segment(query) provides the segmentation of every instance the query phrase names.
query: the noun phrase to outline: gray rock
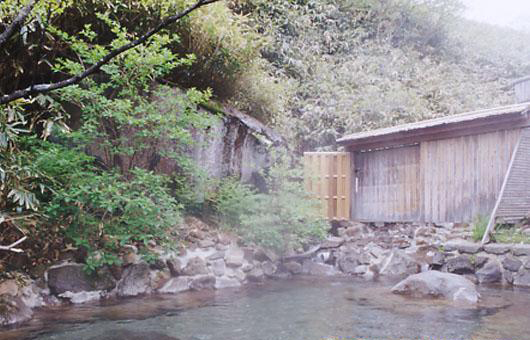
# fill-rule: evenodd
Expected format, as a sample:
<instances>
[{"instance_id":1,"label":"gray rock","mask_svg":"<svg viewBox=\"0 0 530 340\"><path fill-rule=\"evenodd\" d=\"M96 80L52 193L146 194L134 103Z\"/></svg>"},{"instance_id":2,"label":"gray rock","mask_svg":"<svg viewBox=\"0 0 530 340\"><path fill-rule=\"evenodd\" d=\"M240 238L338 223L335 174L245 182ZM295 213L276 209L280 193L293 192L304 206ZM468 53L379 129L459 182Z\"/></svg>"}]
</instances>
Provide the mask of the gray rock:
<instances>
[{"instance_id":1,"label":"gray rock","mask_svg":"<svg viewBox=\"0 0 530 340\"><path fill-rule=\"evenodd\" d=\"M167 270L153 270L155 271L150 271L150 288L153 290L157 290L164 286L171 278L171 273Z\"/></svg>"},{"instance_id":2,"label":"gray rock","mask_svg":"<svg viewBox=\"0 0 530 340\"><path fill-rule=\"evenodd\" d=\"M500 255L507 253L511 248L512 246L508 244L501 244L493 243L491 244L486 244L484 247L484 251L491 254Z\"/></svg>"},{"instance_id":3,"label":"gray rock","mask_svg":"<svg viewBox=\"0 0 530 340\"><path fill-rule=\"evenodd\" d=\"M518 256L526 256L530 255L530 244L517 244L519 245L515 245L512 247L513 255Z\"/></svg>"},{"instance_id":4,"label":"gray rock","mask_svg":"<svg viewBox=\"0 0 530 340\"><path fill-rule=\"evenodd\" d=\"M302 272L305 274L317 276L332 276L337 274L337 272L333 266L321 263L317 263L310 260L305 260L303 263L302 268Z\"/></svg>"},{"instance_id":5,"label":"gray rock","mask_svg":"<svg viewBox=\"0 0 530 340\"><path fill-rule=\"evenodd\" d=\"M103 269L97 272L92 275L88 275L83 269L83 264L75 264L68 264L51 267L47 273L47 282L50 289L51 293L57 295L69 291L75 293L83 291L104 290L111 290L116 286L116 282L108 269Z\"/></svg>"},{"instance_id":6,"label":"gray rock","mask_svg":"<svg viewBox=\"0 0 530 340\"><path fill-rule=\"evenodd\" d=\"M488 257L484 256L477 256L474 260L475 268L480 268L485 264L486 264L489 259Z\"/></svg>"},{"instance_id":7,"label":"gray rock","mask_svg":"<svg viewBox=\"0 0 530 340\"><path fill-rule=\"evenodd\" d=\"M445 261L445 257L443 253L439 252L435 252L432 257L431 261L431 265L437 266L441 266L443 265Z\"/></svg>"},{"instance_id":8,"label":"gray rock","mask_svg":"<svg viewBox=\"0 0 530 340\"><path fill-rule=\"evenodd\" d=\"M295 261L291 261L283 263L283 267L284 267L286 271L294 275L301 274L302 272L302 265L299 263Z\"/></svg>"},{"instance_id":9,"label":"gray rock","mask_svg":"<svg viewBox=\"0 0 530 340\"><path fill-rule=\"evenodd\" d=\"M521 271L515 275L513 282L514 286L530 287L530 271L526 270L523 270Z\"/></svg>"},{"instance_id":10,"label":"gray rock","mask_svg":"<svg viewBox=\"0 0 530 340\"><path fill-rule=\"evenodd\" d=\"M15 324L27 321L32 317L34 308L43 306L44 302L39 289L28 279L24 279L24 284L20 281L10 280L3 281L0 285L0 326Z\"/></svg>"},{"instance_id":11,"label":"gray rock","mask_svg":"<svg viewBox=\"0 0 530 340\"><path fill-rule=\"evenodd\" d=\"M508 270L511 271L516 272L519 270L523 263L518 259L508 256L504 258L504 259L502 262L503 267Z\"/></svg>"},{"instance_id":12,"label":"gray rock","mask_svg":"<svg viewBox=\"0 0 530 340\"><path fill-rule=\"evenodd\" d=\"M222 259L218 259L210 262L210 267L212 271L215 276L222 276L224 275L226 270L226 266L224 260Z\"/></svg>"},{"instance_id":13,"label":"gray rock","mask_svg":"<svg viewBox=\"0 0 530 340\"><path fill-rule=\"evenodd\" d=\"M212 275L199 275L192 278L191 277L190 285L190 289L194 290L215 289L216 277Z\"/></svg>"},{"instance_id":14,"label":"gray rock","mask_svg":"<svg viewBox=\"0 0 530 340\"><path fill-rule=\"evenodd\" d=\"M231 278L235 278L241 282L245 281L246 277L246 273L245 273L240 269L242 268L227 268L226 272L226 276Z\"/></svg>"},{"instance_id":15,"label":"gray rock","mask_svg":"<svg viewBox=\"0 0 530 340\"><path fill-rule=\"evenodd\" d=\"M194 257L189 260L186 266L182 271L182 275L189 276L204 275L208 274L208 270L206 264L206 263L203 258L196 256L198 257Z\"/></svg>"},{"instance_id":16,"label":"gray rock","mask_svg":"<svg viewBox=\"0 0 530 340\"><path fill-rule=\"evenodd\" d=\"M320 249L324 249L337 248L341 246L344 242L344 239L338 237L331 236L329 237L321 243L320 248Z\"/></svg>"},{"instance_id":17,"label":"gray rock","mask_svg":"<svg viewBox=\"0 0 530 340\"><path fill-rule=\"evenodd\" d=\"M182 263L179 258L173 257L166 261L167 266L169 269L172 276L178 276L182 274Z\"/></svg>"},{"instance_id":18,"label":"gray rock","mask_svg":"<svg viewBox=\"0 0 530 340\"><path fill-rule=\"evenodd\" d=\"M414 259L403 251L395 249L390 254L382 263L379 273L380 275L391 276L400 276L413 274L418 273L421 269L421 264Z\"/></svg>"},{"instance_id":19,"label":"gray rock","mask_svg":"<svg viewBox=\"0 0 530 340\"><path fill-rule=\"evenodd\" d=\"M244 261L244 254L243 250L237 247L231 247L226 251L225 256L225 262L227 267L234 268L240 267L243 265Z\"/></svg>"},{"instance_id":20,"label":"gray rock","mask_svg":"<svg viewBox=\"0 0 530 340\"><path fill-rule=\"evenodd\" d=\"M262 269L258 267L256 267L246 274L246 279L250 282L255 282L260 283L258 282L263 282L265 278L265 276Z\"/></svg>"},{"instance_id":21,"label":"gray rock","mask_svg":"<svg viewBox=\"0 0 530 340\"><path fill-rule=\"evenodd\" d=\"M149 265L145 263L140 263L138 264L131 265L125 269L123 273L122 278L119 282L117 288L117 295L121 297L136 296L148 293L150 292L150 274Z\"/></svg>"},{"instance_id":22,"label":"gray rock","mask_svg":"<svg viewBox=\"0 0 530 340\"><path fill-rule=\"evenodd\" d=\"M476 272L476 276L479 283L498 283L502 281L502 272L500 263L496 260L490 259L481 269Z\"/></svg>"},{"instance_id":23,"label":"gray rock","mask_svg":"<svg viewBox=\"0 0 530 340\"><path fill-rule=\"evenodd\" d=\"M158 290L161 293L170 294L174 294L185 291L189 290L190 278L184 276L180 276L175 278L171 278L163 287Z\"/></svg>"},{"instance_id":24,"label":"gray rock","mask_svg":"<svg viewBox=\"0 0 530 340\"><path fill-rule=\"evenodd\" d=\"M461 253L474 254L478 253L482 248L480 244L478 243L474 243L462 240L454 240L448 242L444 244L444 249L447 251L453 251L455 250L461 252Z\"/></svg>"},{"instance_id":25,"label":"gray rock","mask_svg":"<svg viewBox=\"0 0 530 340\"><path fill-rule=\"evenodd\" d=\"M209 239L203 239L205 240L200 240L198 246L201 248L208 248L213 247L215 246L215 242L213 240Z\"/></svg>"},{"instance_id":26,"label":"gray rock","mask_svg":"<svg viewBox=\"0 0 530 340\"><path fill-rule=\"evenodd\" d=\"M225 251L216 251L215 253L207 257L207 260L212 261L220 259L224 259L225 253Z\"/></svg>"},{"instance_id":27,"label":"gray rock","mask_svg":"<svg viewBox=\"0 0 530 340\"><path fill-rule=\"evenodd\" d=\"M216 279L215 285L215 289L232 288L241 286L241 284L238 280L234 278L224 277L220 277Z\"/></svg>"},{"instance_id":28,"label":"gray rock","mask_svg":"<svg viewBox=\"0 0 530 340\"><path fill-rule=\"evenodd\" d=\"M469 274L474 273L474 266L469 257L465 255L461 255L459 256L448 259L446 263L447 271L451 273L460 274Z\"/></svg>"},{"instance_id":29,"label":"gray rock","mask_svg":"<svg viewBox=\"0 0 530 340\"><path fill-rule=\"evenodd\" d=\"M504 280L509 284L513 284L514 282L515 277L515 273L508 270L503 272Z\"/></svg>"},{"instance_id":30,"label":"gray rock","mask_svg":"<svg viewBox=\"0 0 530 340\"><path fill-rule=\"evenodd\" d=\"M272 251L268 249L267 249L260 248L255 251L254 256L255 260L262 262L266 261L270 261L274 263L276 263L279 259L278 255L276 254Z\"/></svg>"},{"instance_id":31,"label":"gray rock","mask_svg":"<svg viewBox=\"0 0 530 340\"><path fill-rule=\"evenodd\" d=\"M358 256L354 254L346 254L339 257L338 262L339 269L343 272L349 274L353 274L355 269L360 263L358 259Z\"/></svg>"},{"instance_id":32,"label":"gray rock","mask_svg":"<svg viewBox=\"0 0 530 340\"><path fill-rule=\"evenodd\" d=\"M270 277L272 277L276 271L277 269L276 265L269 261L266 261L261 264L261 267L265 276Z\"/></svg>"},{"instance_id":33,"label":"gray rock","mask_svg":"<svg viewBox=\"0 0 530 340\"><path fill-rule=\"evenodd\" d=\"M411 275L393 287L392 292L396 294L406 295L417 298L444 298L453 301L474 304L478 302L480 296L472 282L465 278L456 274L444 273L437 271L428 271L417 274Z\"/></svg>"}]
</instances>

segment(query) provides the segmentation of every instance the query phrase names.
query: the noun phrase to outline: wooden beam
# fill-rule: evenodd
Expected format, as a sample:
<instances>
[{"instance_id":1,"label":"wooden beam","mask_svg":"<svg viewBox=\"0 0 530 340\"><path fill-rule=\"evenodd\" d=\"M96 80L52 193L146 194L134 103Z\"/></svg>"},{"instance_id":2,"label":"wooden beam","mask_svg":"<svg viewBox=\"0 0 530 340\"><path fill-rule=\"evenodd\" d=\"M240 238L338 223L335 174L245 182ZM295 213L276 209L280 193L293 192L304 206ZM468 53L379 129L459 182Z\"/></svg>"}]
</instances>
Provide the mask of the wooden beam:
<instances>
[{"instance_id":1,"label":"wooden beam","mask_svg":"<svg viewBox=\"0 0 530 340\"><path fill-rule=\"evenodd\" d=\"M494 229L497 211L500 205L502 199L514 164L519 148L521 141L523 137L523 133L521 133L518 140L511 157L509 165L507 170L497 199L494 207L491 213L486 230L481 241L481 245L487 244L490 240L490 236L489 236Z\"/></svg>"}]
</instances>

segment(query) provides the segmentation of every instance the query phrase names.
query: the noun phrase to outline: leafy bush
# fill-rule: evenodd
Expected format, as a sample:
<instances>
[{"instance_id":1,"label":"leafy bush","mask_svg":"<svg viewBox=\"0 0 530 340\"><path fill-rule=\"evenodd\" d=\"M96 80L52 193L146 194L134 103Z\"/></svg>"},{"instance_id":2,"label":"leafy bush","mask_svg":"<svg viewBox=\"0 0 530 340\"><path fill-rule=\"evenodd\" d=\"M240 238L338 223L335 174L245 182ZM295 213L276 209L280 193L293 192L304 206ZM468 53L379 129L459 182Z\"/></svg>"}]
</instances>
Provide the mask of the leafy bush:
<instances>
[{"instance_id":1,"label":"leafy bush","mask_svg":"<svg viewBox=\"0 0 530 340\"><path fill-rule=\"evenodd\" d=\"M306 243L324 238L326 231L326 223L320 214L319 203L308 197L303 187L301 171L297 169L291 169L287 156L279 156L265 175L267 187L267 192L261 193L254 191L248 186L233 180L223 181L211 199L219 217L223 224L243 237L246 242L252 242L281 253L298 247Z\"/></svg>"},{"instance_id":2,"label":"leafy bush","mask_svg":"<svg viewBox=\"0 0 530 340\"><path fill-rule=\"evenodd\" d=\"M482 215L478 215L473 222L472 237L474 241L478 241L482 240L483 237L487 227L488 223L489 222L487 217Z\"/></svg>"}]
</instances>

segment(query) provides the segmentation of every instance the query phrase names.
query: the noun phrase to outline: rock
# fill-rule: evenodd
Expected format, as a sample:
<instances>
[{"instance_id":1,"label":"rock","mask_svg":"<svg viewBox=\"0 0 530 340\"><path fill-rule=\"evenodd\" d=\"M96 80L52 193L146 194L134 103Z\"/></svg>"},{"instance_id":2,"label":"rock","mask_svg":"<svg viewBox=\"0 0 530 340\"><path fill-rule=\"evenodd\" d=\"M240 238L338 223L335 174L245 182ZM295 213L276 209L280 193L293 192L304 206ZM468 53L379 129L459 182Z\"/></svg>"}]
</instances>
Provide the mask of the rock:
<instances>
[{"instance_id":1,"label":"rock","mask_svg":"<svg viewBox=\"0 0 530 340\"><path fill-rule=\"evenodd\" d=\"M511 245L505 244L501 244L493 243L491 244L486 244L484 247L484 251L491 254L500 255L507 253L511 248Z\"/></svg>"},{"instance_id":2,"label":"rock","mask_svg":"<svg viewBox=\"0 0 530 340\"><path fill-rule=\"evenodd\" d=\"M213 240L209 239L203 239L205 240L200 240L198 246L201 248L208 248L213 247L215 246L215 242Z\"/></svg>"},{"instance_id":3,"label":"rock","mask_svg":"<svg viewBox=\"0 0 530 340\"><path fill-rule=\"evenodd\" d=\"M503 267L508 270L513 272L517 272L519 270L523 263L519 260L515 258L508 256L504 258L504 259L502 262Z\"/></svg>"},{"instance_id":4,"label":"rock","mask_svg":"<svg viewBox=\"0 0 530 340\"><path fill-rule=\"evenodd\" d=\"M324 249L337 248L341 246L344 242L344 239L343 239L339 237L331 236L329 237L321 243L320 248L320 249Z\"/></svg>"},{"instance_id":5,"label":"rock","mask_svg":"<svg viewBox=\"0 0 530 340\"><path fill-rule=\"evenodd\" d=\"M182 271L182 275L187 276L205 275L208 274L208 270L206 264L206 262L200 257L196 256L196 257L191 258L188 262L186 266Z\"/></svg>"},{"instance_id":6,"label":"rock","mask_svg":"<svg viewBox=\"0 0 530 340\"><path fill-rule=\"evenodd\" d=\"M136 264L140 262L140 258L138 255L138 250L136 246L132 245L125 245L124 247L125 251L122 257L122 259L123 265L128 266L126 265Z\"/></svg>"},{"instance_id":7,"label":"rock","mask_svg":"<svg viewBox=\"0 0 530 340\"><path fill-rule=\"evenodd\" d=\"M255 260L262 262L266 261L270 261L274 263L276 263L279 259L278 255L276 255L272 250L260 248L255 251L254 256Z\"/></svg>"},{"instance_id":8,"label":"rock","mask_svg":"<svg viewBox=\"0 0 530 340\"><path fill-rule=\"evenodd\" d=\"M166 262L167 266L169 269L172 276L178 276L182 274L182 262L176 257L170 257Z\"/></svg>"},{"instance_id":9,"label":"rock","mask_svg":"<svg viewBox=\"0 0 530 340\"><path fill-rule=\"evenodd\" d=\"M44 306L44 301L40 293L40 289L26 277L17 281L13 279L4 281L0 286L2 290L2 294L0 294L0 326L10 325L23 322L29 320L33 313L33 308Z\"/></svg>"},{"instance_id":10,"label":"rock","mask_svg":"<svg viewBox=\"0 0 530 340\"><path fill-rule=\"evenodd\" d=\"M180 339L158 332L154 331L142 331L119 329L112 329L103 331L103 333L96 336L95 337L85 338L87 340L121 340L125 339L130 340L178 340ZM201 339L193 337L190 339Z\"/></svg>"},{"instance_id":11,"label":"rock","mask_svg":"<svg viewBox=\"0 0 530 340\"><path fill-rule=\"evenodd\" d=\"M515 275L513 282L514 286L530 287L530 271L526 270L523 270L521 271Z\"/></svg>"},{"instance_id":12,"label":"rock","mask_svg":"<svg viewBox=\"0 0 530 340\"><path fill-rule=\"evenodd\" d=\"M452 301L468 303L474 304L478 302L480 296L472 282L465 278L456 274L444 273L437 271L429 271L411 275L393 287L392 292L396 294L406 295L417 298L444 298Z\"/></svg>"},{"instance_id":13,"label":"rock","mask_svg":"<svg viewBox=\"0 0 530 340\"><path fill-rule=\"evenodd\" d=\"M353 269L352 275L353 274L359 275L363 275L365 274L369 271L369 267L366 265L360 265Z\"/></svg>"},{"instance_id":14,"label":"rock","mask_svg":"<svg viewBox=\"0 0 530 340\"><path fill-rule=\"evenodd\" d=\"M504 279L508 284L512 284L514 283L515 273L508 270L506 271L504 271Z\"/></svg>"},{"instance_id":15,"label":"rock","mask_svg":"<svg viewBox=\"0 0 530 340\"><path fill-rule=\"evenodd\" d=\"M454 223L437 223L436 222L435 227L439 228L448 229L453 229L455 225Z\"/></svg>"},{"instance_id":16,"label":"rock","mask_svg":"<svg viewBox=\"0 0 530 340\"><path fill-rule=\"evenodd\" d=\"M302 266L300 263L293 261L288 261L290 262L283 263L283 267L290 273L294 275L296 275L302 273Z\"/></svg>"},{"instance_id":17,"label":"rock","mask_svg":"<svg viewBox=\"0 0 530 340\"><path fill-rule=\"evenodd\" d=\"M349 274L353 274L355 269L360 263L358 260L358 256L354 254L347 254L340 257L339 256L338 263L339 269L343 272Z\"/></svg>"},{"instance_id":18,"label":"rock","mask_svg":"<svg viewBox=\"0 0 530 340\"><path fill-rule=\"evenodd\" d=\"M512 248L513 255L518 256L526 256L530 255L530 244L517 244L519 245L514 245Z\"/></svg>"},{"instance_id":19,"label":"rock","mask_svg":"<svg viewBox=\"0 0 530 340\"><path fill-rule=\"evenodd\" d=\"M151 285L150 280L150 274L149 265L145 263L138 263L140 264L135 264L128 267L124 270L122 278L119 282L117 288L117 295L121 297L136 296L143 294L149 293Z\"/></svg>"},{"instance_id":20,"label":"rock","mask_svg":"<svg viewBox=\"0 0 530 340\"><path fill-rule=\"evenodd\" d=\"M92 275L88 275L83 269L84 265L71 263L52 267L47 272L47 282L52 294L58 295L67 291L74 293L83 291L104 290L112 290L116 285L114 278L108 269L102 269Z\"/></svg>"},{"instance_id":21,"label":"rock","mask_svg":"<svg viewBox=\"0 0 530 340\"><path fill-rule=\"evenodd\" d=\"M246 274L239 268L227 268L226 272L226 276L233 278L235 278L241 282L245 281L246 277Z\"/></svg>"},{"instance_id":22,"label":"rock","mask_svg":"<svg viewBox=\"0 0 530 340\"><path fill-rule=\"evenodd\" d=\"M244 261L244 254L243 250L238 247L231 247L226 251L225 256L225 260L226 266L233 268L241 267L243 265Z\"/></svg>"},{"instance_id":23,"label":"rock","mask_svg":"<svg viewBox=\"0 0 530 340\"><path fill-rule=\"evenodd\" d=\"M270 277L272 277L273 276L277 269L276 265L269 261L266 261L261 264L261 267L265 276Z\"/></svg>"},{"instance_id":24,"label":"rock","mask_svg":"<svg viewBox=\"0 0 530 340\"><path fill-rule=\"evenodd\" d=\"M189 290L189 283L190 281L189 277L180 276L175 278L171 278L165 285L158 290L160 293L173 294Z\"/></svg>"},{"instance_id":25,"label":"rock","mask_svg":"<svg viewBox=\"0 0 530 340\"><path fill-rule=\"evenodd\" d=\"M59 294L59 297L69 299L70 302L74 304L81 304L90 302L97 301L101 298L103 292L99 291L85 291L74 293L68 291L63 293Z\"/></svg>"},{"instance_id":26,"label":"rock","mask_svg":"<svg viewBox=\"0 0 530 340\"><path fill-rule=\"evenodd\" d=\"M228 245L232 242L233 238L231 235L224 233L219 233L217 237L218 243L222 244L223 245Z\"/></svg>"},{"instance_id":27,"label":"rock","mask_svg":"<svg viewBox=\"0 0 530 340\"><path fill-rule=\"evenodd\" d=\"M265 281L264 280L265 276L262 269L257 267L256 267L246 274L246 279L250 282L257 282L257 283Z\"/></svg>"},{"instance_id":28,"label":"rock","mask_svg":"<svg viewBox=\"0 0 530 340\"><path fill-rule=\"evenodd\" d=\"M475 254L479 252L482 248L480 244L478 243L474 243L462 240L454 240L446 243L445 242L444 249L447 251L452 251L456 250L462 253L473 254Z\"/></svg>"},{"instance_id":29,"label":"rock","mask_svg":"<svg viewBox=\"0 0 530 340\"><path fill-rule=\"evenodd\" d=\"M166 270L156 270L150 272L150 285L151 289L156 290L157 290L164 286L171 278L171 274Z\"/></svg>"},{"instance_id":30,"label":"rock","mask_svg":"<svg viewBox=\"0 0 530 340\"><path fill-rule=\"evenodd\" d=\"M193 290L214 289L215 287L216 280L215 276L211 275L199 275L192 278L191 279L190 284L190 288Z\"/></svg>"},{"instance_id":31,"label":"rock","mask_svg":"<svg viewBox=\"0 0 530 340\"><path fill-rule=\"evenodd\" d=\"M305 260L303 263L302 268L302 272L305 274L317 276L332 276L337 274L337 272L333 266L325 264L319 263L314 262L310 260Z\"/></svg>"},{"instance_id":32,"label":"rock","mask_svg":"<svg viewBox=\"0 0 530 340\"><path fill-rule=\"evenodd\" d=\"M479 283L497 283L502 281L502 275L501 266L499 262L495 260L491 259L484 265L485 266L475 273Z\"/></svg>"},{"instance_id":33,"label":"rock","mask_svg":"<svg viewBox=\"0 0 530 340\"><path fill-rule=\"evenodd\" d=\"M252 263L247 262L243 264L240 269L244 272L246 273L252 270L252 269L256 266Z\"/></svg>"},{"instance_id":34,"label":"rock","mask_svg":"<svg viewBox=\"0 0 530 340\"><path fill-rule=\"evenodd\" d=\"M435 266L439 266L439 267L443 266L443 265L445 261L445 257L443 253L439 252L435 252L432 257L431 261L431 265Z\"/></svg>"},{"instance_id":35,"label":"rock","mask_svg":"<svg viewBox=\"0 0 530 340\"><path fill-rule=\"evenodd\" d=\"M210 254L207 258L208 261L220 260L218 259L224 259L225 255L225 251L217 251L211 255Z\"/></svg>"},{"instance_id":36,"label":"rock","mask_svg":"<svg viewBox=\"0 0 530 340\"><path fill-rule=\"evenodd\" d=\"M414 259L401 250L393 250L390 254L382 263L381 268L379 272L380 275L395 276L409 275L411 274L418 273L421 269L421 265Z\"/></svg>"},{"instance_id":37,"label":"rock","mask_svg":"<svg viewBox=\"0 0 530 340\"><path fill-rule=\"evenodd\" d=\"M475 269L476 268L480 268L485 264L486 264L489 259L488 257L484 256L477 256L474 260Z\"/></svg>"},{"instance_id":38,"label":"rock","mask_svg":"<svg viewBox=\"0 0 530 340\"><path fill-rule=\"evenodd\" d=\"M447 271L451 273L460 274L469 274L474 273L474 266L469 257L465 255L462 255L448 259L446 263Z\"/></svg>"},{"instance_id":39,"label":"rock","mask_svg":"<svg viewBox=\"0 0 530 340\"><path fill-rule=\"evenodd\" d=\"M216 279L215 285L215 289L231 288L235 287L239 287L242 285L241 284L238 280L234 278L224 277L220 277Z\"/></svg>"},{"instance_id":40,"label":"rock","mask_svg":"<svg viewBox=\"0 0 530 340\"><path fill-rule=\"evenodd\" d=\"M353 226L345 229L344 234L346 236L351 238L359 235L362 234L362 226Z\"/></svg>"},{"instance_id":41,"label":"rock","mask_svg":"<svg viewBox=\"0 0 530 340\"><path fill-rule=\"evenodd\" d=\"M226 270L226 266L224 260L222 259L218 259L210 262L210 267L212 271L215 276L222 276L224 275Z\"/></svg>"},{"instance_id":42,"label":"rock","mask_svg":"<svg viewBox=\"0 0 530 340\"><path fill-rule=\"evenodd\" d=\"M392 241L392 245L395 247L400 248L398 249L403 249L407 248L411 246L411 242L407 239L403 239L399 238L401 239L396 239Z\"/></svg>"}]
</instances>

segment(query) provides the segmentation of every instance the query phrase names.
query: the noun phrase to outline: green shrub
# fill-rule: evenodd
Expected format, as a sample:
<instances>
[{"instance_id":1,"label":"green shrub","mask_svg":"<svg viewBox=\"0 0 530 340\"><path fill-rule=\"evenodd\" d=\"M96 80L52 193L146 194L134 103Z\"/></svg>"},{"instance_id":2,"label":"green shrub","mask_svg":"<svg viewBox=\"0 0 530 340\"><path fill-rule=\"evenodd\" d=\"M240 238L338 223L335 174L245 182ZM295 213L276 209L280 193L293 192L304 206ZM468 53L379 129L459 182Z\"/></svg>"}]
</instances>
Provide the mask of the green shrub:
<instances>
[{"instance_id":1,"label":"green shrub","mask_svg":"<svg viewBox=\"0 0 530 340\"><path fill-rule=\"evenodd\" d=\"M251 242L276 251L282 253L310 242L318 240L324 237L326 232L326 223L320 214L320 208L318 203L308 197L303 187L301 169L292 169L287 156L279 156L264 175L267 186L267 192L261 193L251 190L248 186L233 180L223 181L212 199L218 215L223 224L243 237L246 242Z\"/></svg>"},{"instance_id":2,"label":"green shrub","mask_svg":"<svg viewBox=\"0 0 530 340\"><path fill-rule=\"evenodd\" d=\"M483 237L487 227L488 223L489 222L487 217L482 215L478 215L473 222L472 237L474 241L478 241L482 240Z\"/></svg>"}]
</instances>

